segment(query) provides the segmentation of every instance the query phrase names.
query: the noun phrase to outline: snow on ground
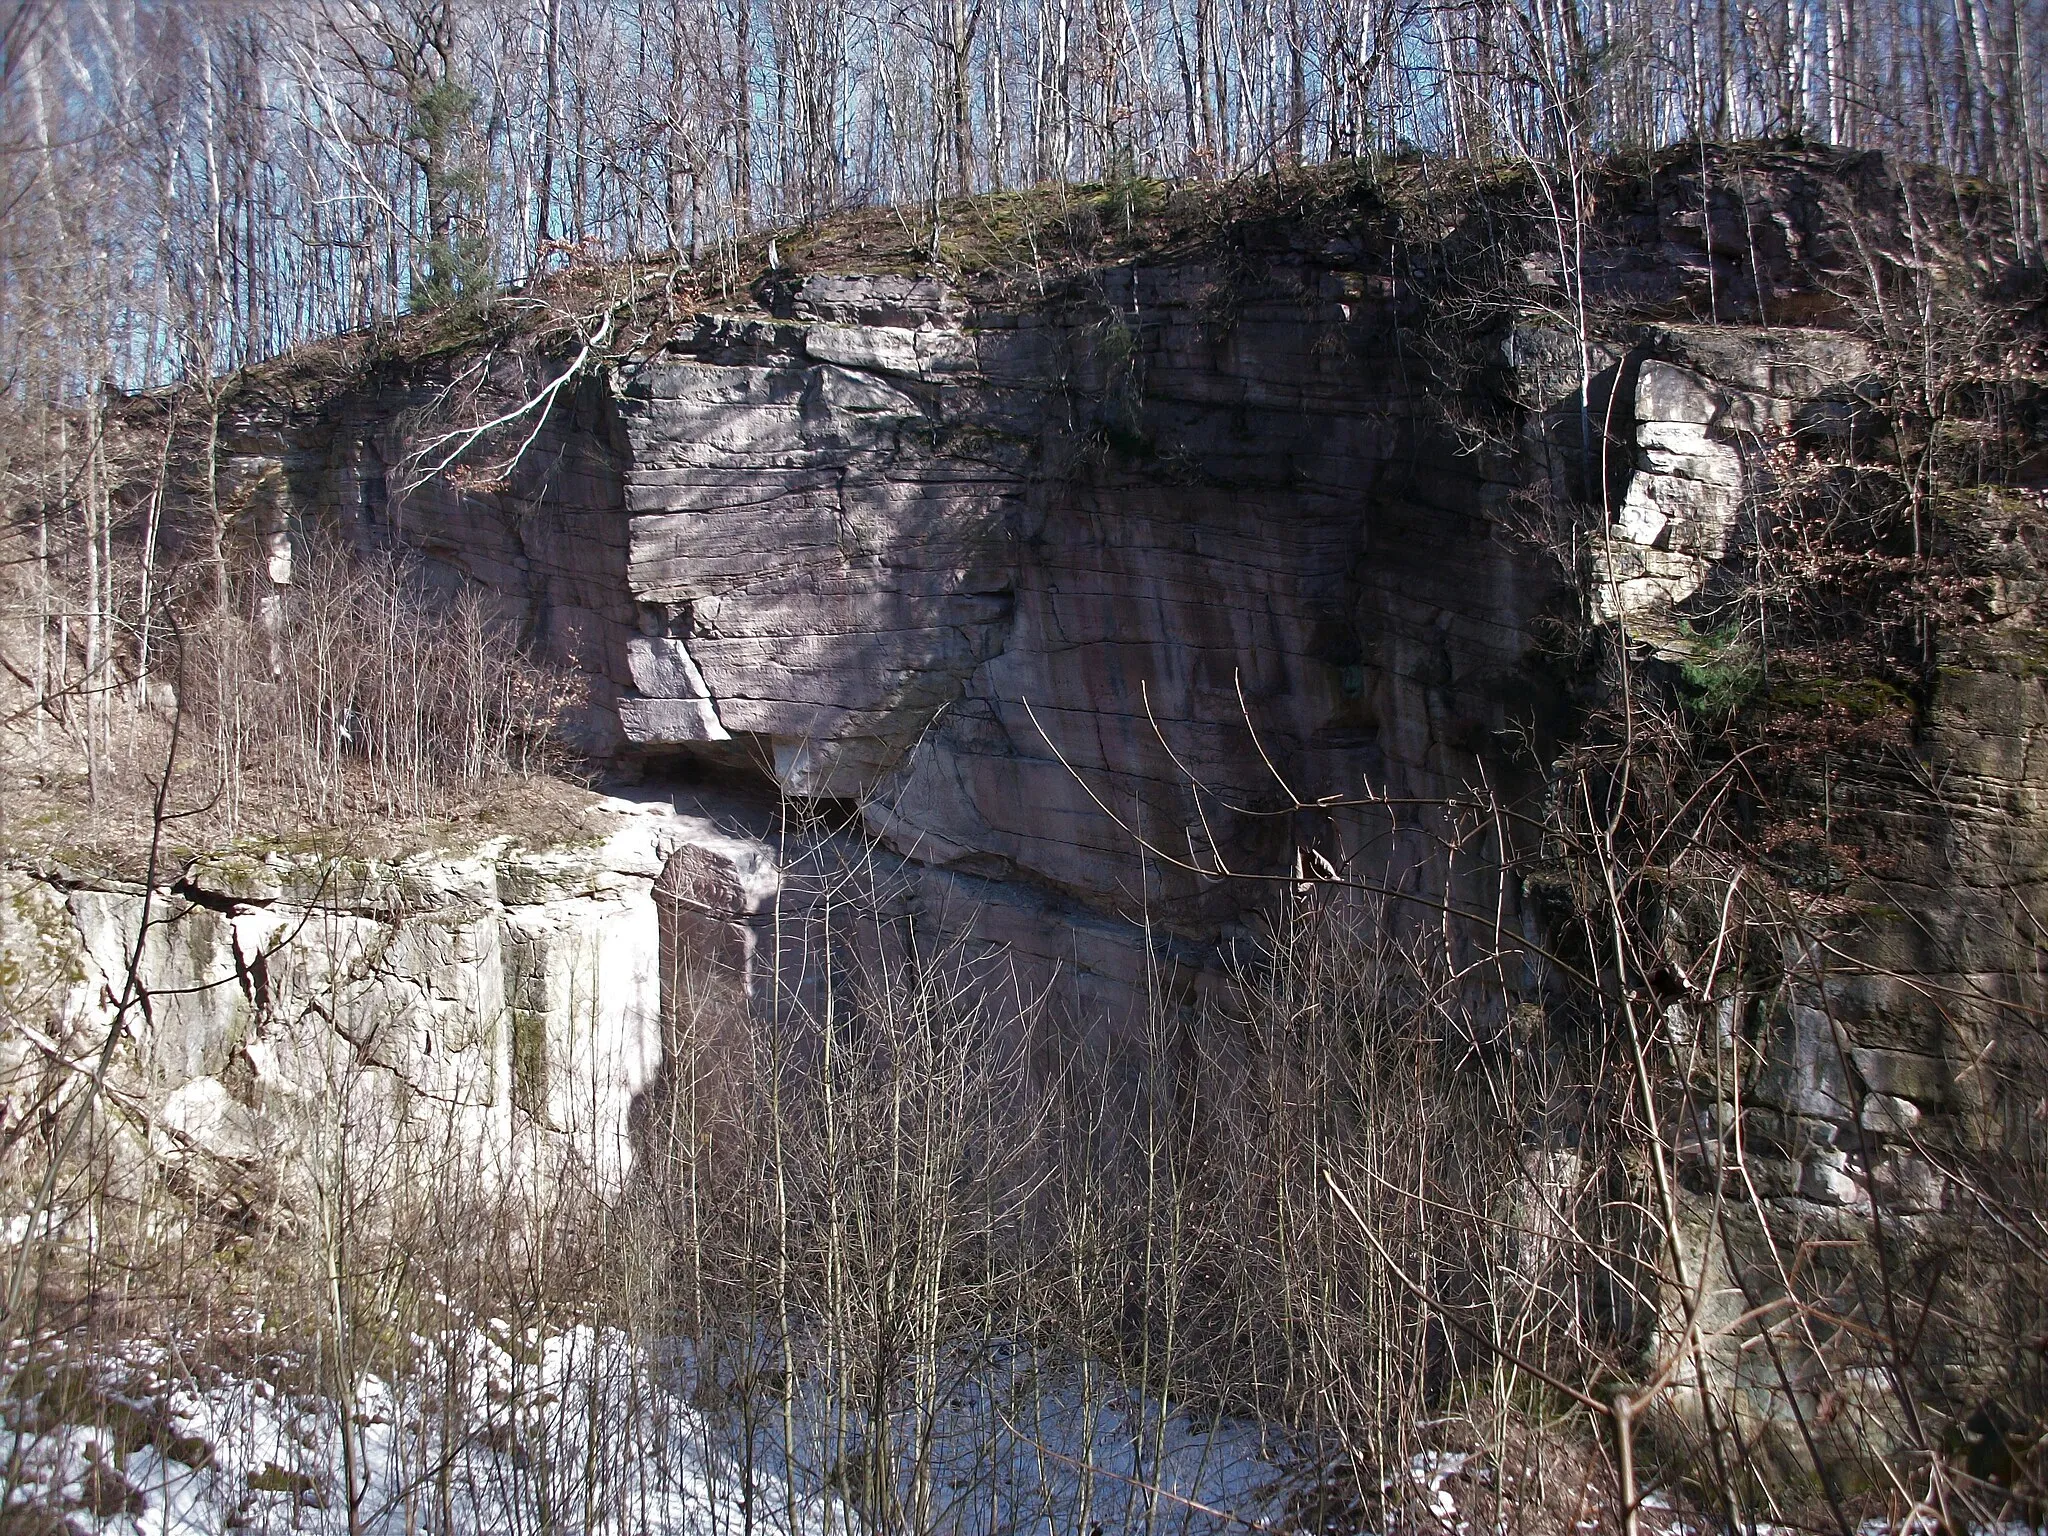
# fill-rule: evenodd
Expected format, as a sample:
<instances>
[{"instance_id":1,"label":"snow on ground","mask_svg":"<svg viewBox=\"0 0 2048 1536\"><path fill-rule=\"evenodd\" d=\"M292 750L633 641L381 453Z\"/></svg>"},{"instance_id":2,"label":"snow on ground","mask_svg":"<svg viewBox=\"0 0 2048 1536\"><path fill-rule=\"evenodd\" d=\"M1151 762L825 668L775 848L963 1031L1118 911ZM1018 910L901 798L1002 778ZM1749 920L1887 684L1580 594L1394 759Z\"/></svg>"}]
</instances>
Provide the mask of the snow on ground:
<instances>
[{"instance_id":1,"label":"snow on ground","mask_svg":"<svg viewBox=\"0 0 2048 1536\"><path fill-rule=\"evenodd\" d=\"M926 1373L929 1415L905 1408L888 1417L890 1498L877 1498L870 1425L814 1382L786 1399L775 1376L751 1394L698 1368L689 1349L652 1350L615 1331L576 1325L543 1338L489 1325L414 1340L402 1380L361 1375L345 1415L334 1391L293 1390L321 1378L316 1360L273 1355L236 1371L198 1365L175 1343L137 1342L85 1359L44 1351L17 1382L0 1443L6 1466L0 1528L61 1532L61 1524L13 1524L37 1509L59 1515L74 1529L154 1536L338 1532L373 1536L570 1531L661 1536L913 1530L992 1536L1014 1531L1192 1533L1259 1528L1281 1515L1281 1457L1252 1424L1177 1413L1092 1371L1001 1346L978 1347Z\"/></svg>"}]
</instances>

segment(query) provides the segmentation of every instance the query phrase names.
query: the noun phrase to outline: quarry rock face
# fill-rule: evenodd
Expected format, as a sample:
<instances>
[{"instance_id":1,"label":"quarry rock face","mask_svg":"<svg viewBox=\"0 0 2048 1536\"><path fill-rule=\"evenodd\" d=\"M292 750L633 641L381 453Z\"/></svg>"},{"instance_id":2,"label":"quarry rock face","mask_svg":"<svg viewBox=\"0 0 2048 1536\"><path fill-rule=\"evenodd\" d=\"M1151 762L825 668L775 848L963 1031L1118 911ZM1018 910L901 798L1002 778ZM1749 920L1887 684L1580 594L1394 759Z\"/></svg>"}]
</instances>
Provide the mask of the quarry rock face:
<instances>
[{"instance_id":1,"label":"quarry rock face","mask_svg":"<svg viewBox=\"0 0 2048 1536\"><path fill-rule=\"evenodd\" d=\"M683 890L702 923L733 936L706 975L745 1001L751 918L775 893L778 877L758 846L660 806L613 800L587 811L588 838L572 845L529 850L505 838L383 861L321 851L228 853L193 860L158 890L55 869L10 873L0 894L0 954L28 1027L13 1046L90 1065L115 1035L109 1096L143 1128L153 1155L192 1171L202 1186L293 1200L292 1171L342 1131L372 1139L410 1130L433 1137L462 1176L502 1182L576 1157L603 1189L618 1189L635 1163L629 1115L669 1057L664 1024L666 909Z\"/></svg>"},{"instance_id":2,"label":"quarry rock face","mask_svg":"<svg viewBox=\"0 0 2048 1536\"><path fill-rule=\"evenodd\" d=\"M891 861L904 908L938 937L996 949L1074 1009L1128 1013L1156 980L1183 997L1255 926L1268 893L1233 877L1283 878L1312 853L1376 889L1442 886L1441 831L1419 807L1481 786L1511 801L1534 792L1571 711L1542 638L1579 603L1555 542L1520 510L1531 484L1561 480L1608 509L1588 541L1590 617L1627 627L1657 655L1682 660L1686 643L1672 615L1746 539L1784 444L1852 432L1873 359L1826 309L1827 199L1797 165L1776 182L1767 248L1730 255L1682 205L1628 213L1587 276L1601 321L1583 349L1558 319L1540 270L1483 335L1432 338L1435 317L1359 242L1282 233L1257 254L1099 267L1041 289L964 291L927 276L786 273L734 312L690 315L557 399L503 487L419 475L415 419L441 386L435 363L291 413L255 403L227 438L236 475L289 488L293 517L370 547L405 546L448 582L484 590L535 643L591 679L585 746L657 783L677 773L758 775L802 803L841 806ZM490 384L504 404L545 381L546 368L524 363Z\"/></svg>"},{"instance_id":3,"label":"quarry rock face","mask_svg":"<svg viewBox=\"0 0 2048 1536\"><path fill-rule=\"evenodd\" d=\"M1213 876L1139 855L1140 841L1177 849L1181 862L1264 874L1290 856L1289 797L1442 794L1457 787L1529 692L1520 675L1529 621L1557 586L1540 555L1503 537L1486 512L1505 490L1503 466L1457 453L1401 374L1398 312L1359 300L1363 279L1303 258L1262 280L1219 322L1216 294L1236 280L1209 267L1115 269L1066 303L971 308L933 284L841 277L790 286L769 318L705 317L613 378L634 628L619 638L621 734L647 761L751 759L791 796L853 802L870 836L957 894L961 876L1023 890L1033 918L1006 904L1003 945L1030 965L1085 989L1103 967L1142 979L1141 920L1167 943L1212 948L1243 915L1244 892ZM1075 932L1108 926L1128 955L1076 960Z\"/></svg>"},{"instance_id":4,"label":"quarry rock face","mask_svg":"<svg viewBox=\"0 0 2048 1536\"><path fill-rule=\"evenodd\" d=\"M1831 331L1661 325L1644 336L1630 404L1634 441L1626 456L1626 487L1605 538L1597 544L1590 600L1596 619L1631 623L1640 634L1659 628L1659 616L1699 592L1716 566L1757 530L1743 526L1755 492L1770 483L1770 450L1799 436L1832 435L1848 426L1858 386L1870 378L1876 359L1860 338Z\"/></svg>"},{"instance_id":5,"label":"quarry rock face","mask_svg":"<svg viewBox=\"0 0 2048 1536\"><path fill-rule=\"evenodd\" d=\"M1676 611L1758 536L1758 509L1797 444L1847 442L1866 413L1876 363L1823 276L1843 242L1827 193L1794 157L1749 207L1664 198L1615 212L1585 271L1590 333L1571 331L1557 273L1532 256L1495 308L1455 336L1384 249L1292 228L1251 249L1100 265L1046 284L960 286L905 274L785 273L720 312L679 316L557 398L502 485L418 475L418 422L457 365L428 361L297 407L252 398L224 435L233 474L277 491L280 518L418 555L441 580L486 592L529 640L590 679L586 749L647 787L753 782L766 787L625 855L476 854L426 875L420 921L345 902L316 942L294 936L272 996L357 987L395 1021L358 1050L381 1070L476 1117L480 1135L561 1124L572 1101L624 1106L647 1084L680 967L702 966L755 1008L818 984L801 934L852 864L873 897L863 939L969 956L1014 993L1112 1033L1150 1006L1212 997L1291 881L1338 872L1364 892L1484 911L1502 933L1539 932L1537 898L1492 876L1509 834L1452 832L1447 803L1535 804L1582 707L1550 650L1562 622L1625 630L1652 660L1683 667L1697 643ZM1944 652L1910 752L1826 795L1885 834L1891 871L1829 915L1827 975L1789 953L1777 995L1723 999L1684 1029L1761 1042L1748 1145L1770 1208L1819 1235L1846 1235L1881 1187L1903 1211L1937 1211L1947 1196L1927 1146L1972 1134L1984 1040L2033 974L2033 940L2011 926L2010 893L2048 890L2036 740L2047 718L2032 643L2045 584L2025 538L2009 529L1991 622L1968 654ZM166 1002L151 1043L167 1127L243 1156L249 1088L301 1078L244 980ZM144 946L153 975L245 978L293 905L264 882L228 889L197 899ZM77 888L63 898L101 978L137 929L133 894ZM834 874L779 836L774 796L837 827ZM546 381L546 368L491 363L485 404L501 410ZM1547 483L1599 516L1567 534L1529 513Z\"/></svg>"}]
</instances>

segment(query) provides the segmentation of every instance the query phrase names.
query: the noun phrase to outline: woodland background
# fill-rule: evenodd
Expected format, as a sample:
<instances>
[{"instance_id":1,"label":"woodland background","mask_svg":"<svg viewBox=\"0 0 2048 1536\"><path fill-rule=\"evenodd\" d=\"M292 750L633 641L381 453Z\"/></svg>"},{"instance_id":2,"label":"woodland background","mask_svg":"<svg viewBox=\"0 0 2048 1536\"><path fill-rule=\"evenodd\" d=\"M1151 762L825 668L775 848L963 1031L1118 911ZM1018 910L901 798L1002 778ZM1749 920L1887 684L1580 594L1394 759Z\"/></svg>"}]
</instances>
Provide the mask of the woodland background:
<instances>
[{"instance_id":1,"label":"woodland background","mask_svg":"<svg viewBox=\"0 0 2048 1536\"><path fill-rule=\"evenodd\" d=\"M701 264L750 231L814 220L857 204L931 208L947 195L1135 177L1227 178L1342 158L1530 159L1565 167L1692 139L1805 138L1874 149L2004 185L2018 242L2031 249L2048 229L2042 198L2048 6L2038 0L689 0L6 0L0 20L0 383L13 409L192 379L582 260L676 257Z\"/></svg>"}]
</instances>

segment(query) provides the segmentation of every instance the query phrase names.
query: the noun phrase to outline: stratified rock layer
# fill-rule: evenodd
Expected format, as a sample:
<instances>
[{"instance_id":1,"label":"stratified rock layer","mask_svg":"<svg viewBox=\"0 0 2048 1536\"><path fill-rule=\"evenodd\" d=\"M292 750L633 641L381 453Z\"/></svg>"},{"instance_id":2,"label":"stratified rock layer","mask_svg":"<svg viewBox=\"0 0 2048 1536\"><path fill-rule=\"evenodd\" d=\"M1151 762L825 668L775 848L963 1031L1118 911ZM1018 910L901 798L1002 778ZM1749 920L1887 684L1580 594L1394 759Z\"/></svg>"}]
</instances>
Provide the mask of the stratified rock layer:
<instances>
[{"instance_id":1,"label":"stratified rock layer","mask_svg":"<svg viewBox=\"0 0 2048 1536\"><path fill-rule=\"evenodd\" d=\"M756 771L794 799L853 814L889 889L890 920L1003 959L1024 994L1109 1023L1203 987L1292 876L1336 869L1368 888L1474 907L1511 934L1537 927L1484 829L1448 860L1436 805L1470 793L1531 806L1572 714L1564 668L1541 652L1554 617L1580 617L1569 557L1582 540L1586 607L1668 661L1692 654L1679 607L1756 534L1755 508L1789 446L1847 439L1873 399L1873 358L1844 323L1841 275L1862 259L1844 220L1852 208L1867 246L1895 238L1899 197L1876 158L1785 151L1704 182L1671 168L1609 194L1574 289L1535 239L1502 257L1508 226L1478 219L1425 250L1388 215L1247 229L1177 255L1072 271L1046 287L851 273L781 274L727 311L680 317L559 397L508 480L417 476L420 416L466 363L430 359L292 409L254 391L226 433L233 475L289 489L292 515L369 545L404 544L448 578L490 592L533 641L591 677L590 748L640 773ZM2038 887L2044 856L2032 755L2040 687L2020 663L2037 574L2026 560L2006 584L2005 638L1940 678L1924 717L1923 779L1961 788L1946 801L1880 773L1829 792L1891 841L1899 888L1856 895L1875 914L1840 943L1831 993L1771 1005L1777 1068L1760 1087L1785 1197L1820 1212L1853 1210L1879 1171L1850 1132L1887 1144L1963 1103L1976 1001L2000 1008L2034 962L2010 923L1981 938L2004 892ZM1823 1059L1826 1011L1867 1020L1885 1056L1853 1083ZM479 370L485 416L530 394L549 372L508 352ZM1566 499L1605 518L1567 530L1545 516ZM1475 299L1467 268L1499 276Z\"/></svg>"},{"instance_id":2,"label":"stratified rock layer","mask_svg":"<svg viewBox=\"0 0 2048 1536\"><path fill-rule=\"evenodd\" d=\"M655 1084L673 1049L664 1024L670 994L685 973L746 1005L756 915L775 898L779 878L763 847L660 805L608 800L585 812L585 837L534 849L504 837L391 859L260 849L195 858L161 889L55 867L0 873L0 960L14 1032L3 1048L33 1068L90 1071L113 1037L108 1089L120 1123L145 1129L150 1151L224 1197L306 1202L310 1163L342 1133L377 1143L408 1130L431 1139L439 1175L468 1187L578 1161L597 1190L617 1190L633 1165L632 1108Z\"/></svg>"}]
</instances>

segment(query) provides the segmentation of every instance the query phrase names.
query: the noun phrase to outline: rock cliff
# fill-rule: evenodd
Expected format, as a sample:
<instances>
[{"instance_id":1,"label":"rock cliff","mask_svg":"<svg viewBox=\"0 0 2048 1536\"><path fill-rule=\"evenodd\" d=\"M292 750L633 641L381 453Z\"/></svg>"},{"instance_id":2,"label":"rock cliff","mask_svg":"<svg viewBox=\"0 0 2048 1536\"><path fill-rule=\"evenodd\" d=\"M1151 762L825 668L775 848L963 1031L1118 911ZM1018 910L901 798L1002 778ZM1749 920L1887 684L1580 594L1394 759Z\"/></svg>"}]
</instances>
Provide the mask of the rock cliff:
<instances>
[{"instance_id":1,"label":"rock cliff","mask_svg":"<svg viewBox=\"0 0 2048 1536\"><path fill-rule=\"evenodd\" d=\"M52 864L7 872L0 888L0 963L10 1034L10 1081L26 1082L62 1061L82 1077L107 1064L112 1123L133 1141L126 1151L163 1160L232 1208L271 1198L311 1209L303 1178L312 1150L339 1135L426 1138L439 1178L501 1182L579 1162L591 1188L616 1191L633 1165L632 1112L665 1063L664 946L679 935L716 966L715 987L743 995L754 942L750 921L775 895L778 876L759 848L660 804L598 798L572 837L529 848L506 836L382 857L314 847L224 853L191 859L159 887Z\"/></svg>"},{"instance_id":2,"label":"rock cliff","mask_svg":"<svg viewBox=\"0 0 2048 1536\"><path fill-rule=\"evenodd\" d=\"M290 487L277 516L419 551L448 579L488 589L537 643L581 667L597 685L588 734L595 751L658 777L681 766L765 774L781 792L853 806L869 837L906 860L931 912L983 907L1004 948L1096 1011L1128 1004L1150 956L1193 978L1262 905L1259 889L1136 853L1140 837L1192 864L1268 878L1290 872L1306 846L1395 891L1442 883L1441 858L1411 807L1483 784L1510 801L1537 793L1547 746L1572 727L1567 683L1538 637L1577 602L1566 563L1528 537L1533 484L1609 482L1613 522L1596 536L1593 617L1653 630L1739 540L1746 493L1767 444L1843 417L1872 363L1838 309L1849 218L1896 221L1897 194L1874 158L1784 153L1709 184L1681 169L1611 186L1579 288L1569 293L1539 234L1480 205L1431 220L1358 192L1285 219L1248 220L1172 250L1085 261L1035 282L786 270L765 276L745 305L661 322L552 407L504 481L420 476L426 419L460 373L493 410L532 390L548 368L489 356L391 366L306 402L252 389L229 426L231 473ZM1297 811L1294 803L1383 796L1372 814Z\"/></svg>"},{"instance_id":3,"label":"rock cliff","mask_svg":"<svg viewBox=\"0 0 2048 1536\"><path fill-rule=\"evenodd\" d=\"M1758 509L1793 452L1853 443L1888 381L1844 275L1896 236L1908 198L1879 159L1783 150L1696 172L1682 163L1605 183L1582 261L1569 278L1539 222L1480 201L1428 215L1356 189L1174 244L987 278L781 268L731 303L665 311L518 429L524 449L504 475L419 472L454 396L479 421L532 395L556 366L506 346L392 360L312 391L250 380L223 424L224 465L281 551L310 530L414 551L445 581L486 590L537 647L572 662L593 684L585 745L652 791L717 782L735 790L691 837L739 897L676 905L671 941L743 959L753 941L733 925L771 896L773 801L747 801L749 782L832 819L886 890L886 921L999 962L1022 990L1093 1024L1211 988L1290 878L1338 869L1364 889L1474 914L1452 948L1541 932L1539 900L1497 871L1525 851L1505 819L1449 858L1444 804L1464 798L1535 810L1598 685L1558 633L1626 634L1648 667L1699 663L1688 607L1761 532ZM1967 1142L1986 1037L2035 984L2036 948L2022 915L2041 890L2036 502L2013 492L1961 517L1964 584L1995 599L1926 646L1909 736L1823 783L1829 837L1885 850L1823 902L1827 979L1802 987L1794 954L1769 993L1712 999L1713 1028L1764 1043L1749 1103L1775 1200L1799 1221L1854 1220L1876 1186L1905 1191L1906 1211L1940 1208L1939 1147ZM451 993L426 949L405 967L455 1041L499 1003L569 1051L577 988L542 962L565 932L603 936L599 1013L633 1062L649 1002L624 1000L653 951L655 863L640 857L631 894L502 895L526 865L484 862L435 899L448 953L495 958ZM187 918L212 969L247 991L247 948L285 919L197 873ZM504 1041L421 1071L453 1098L506 1108ZM206 1046L165 1039L195 1082L227 1071L220 1025ZM68 897L90 939L125 895ZM630 1096L646 1066L578 1068ZM1595 509L1567 527L1545 509Z\"/></svg>"}]
</instances>

